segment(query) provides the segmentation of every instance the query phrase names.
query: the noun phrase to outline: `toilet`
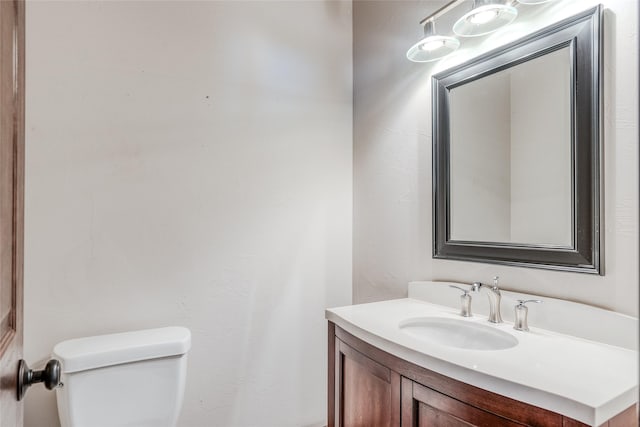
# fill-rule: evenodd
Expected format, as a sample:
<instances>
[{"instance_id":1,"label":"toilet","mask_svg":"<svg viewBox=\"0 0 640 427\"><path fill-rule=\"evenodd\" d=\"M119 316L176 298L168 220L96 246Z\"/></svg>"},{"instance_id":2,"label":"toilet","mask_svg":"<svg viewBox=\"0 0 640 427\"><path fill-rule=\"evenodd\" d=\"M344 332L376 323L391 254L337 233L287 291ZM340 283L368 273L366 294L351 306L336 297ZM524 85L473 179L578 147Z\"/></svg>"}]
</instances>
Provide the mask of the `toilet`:
<instances>
[{"instance_id":1,"label":"toilet","mask_svg":"<svg viewBox=\"0 0 640 427\"><path fill-rule=\"evenodd\" d=\"M190 331L182 326L161 328L73 339L59 343L54 347L53 357L59 360L62 366L61 385L56 391L59 416L62 427L106 427L129 426L168 427L175 426L181 408L185 386L187 366L187 354L191 345Z\"/></svg>"}]
</instances>

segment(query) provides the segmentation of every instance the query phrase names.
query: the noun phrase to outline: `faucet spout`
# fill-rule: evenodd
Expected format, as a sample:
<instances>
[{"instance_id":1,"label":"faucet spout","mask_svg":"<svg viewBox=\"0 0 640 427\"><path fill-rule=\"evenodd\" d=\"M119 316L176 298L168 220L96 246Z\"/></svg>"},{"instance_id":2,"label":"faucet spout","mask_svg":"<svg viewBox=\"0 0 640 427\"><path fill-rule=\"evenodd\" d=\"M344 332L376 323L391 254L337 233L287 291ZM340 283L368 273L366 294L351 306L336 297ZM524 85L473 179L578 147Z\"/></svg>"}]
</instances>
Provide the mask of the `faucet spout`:
<instances>
[{"instance_id":1,"label":"faucet spout","mask_svg":"<svg viewBox=\"0 0 640 427\"><path fill-rule=\"evenodd\" d=\"M501 300L501 295L500 290L498 286L498 281L499 277L495 275L494 279L494 283L492 287L488 287L488 296L490 305L489 322L496 323L503 323L500 310Z\"/></svg>"},{"instance_id":2,"label":"faucet spout","mask_svg":"<svg viewBox=\"0 0 640 427\"><path fill-rule=\"evenodd\" d=\"M474 282L471 284L471 288L470 291L477 292L479 292L481 288L484 285L480 282Z\"/></svg>"}]
</instances>

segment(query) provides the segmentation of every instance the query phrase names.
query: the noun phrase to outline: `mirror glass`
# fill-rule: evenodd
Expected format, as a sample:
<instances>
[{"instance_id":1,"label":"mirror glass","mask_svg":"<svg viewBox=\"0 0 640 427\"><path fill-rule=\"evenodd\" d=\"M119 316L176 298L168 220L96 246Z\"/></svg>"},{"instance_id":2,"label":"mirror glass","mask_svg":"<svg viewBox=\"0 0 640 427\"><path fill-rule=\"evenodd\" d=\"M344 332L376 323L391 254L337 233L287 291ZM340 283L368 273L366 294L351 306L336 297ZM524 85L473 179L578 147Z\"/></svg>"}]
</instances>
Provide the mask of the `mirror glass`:
<instances>
[{"instance_id":1,"label":"mirror glass","mask_svg":"<svg viewBox=\"0 0 640 427\"><path fill-rule=\"evenodd\" d=\"M571 55L568 46L453 88L449 92L450 124L450 241L502 242L507 243L571 247L573 239L572 229L572 136Z\"/></svg>"}]
</instances>

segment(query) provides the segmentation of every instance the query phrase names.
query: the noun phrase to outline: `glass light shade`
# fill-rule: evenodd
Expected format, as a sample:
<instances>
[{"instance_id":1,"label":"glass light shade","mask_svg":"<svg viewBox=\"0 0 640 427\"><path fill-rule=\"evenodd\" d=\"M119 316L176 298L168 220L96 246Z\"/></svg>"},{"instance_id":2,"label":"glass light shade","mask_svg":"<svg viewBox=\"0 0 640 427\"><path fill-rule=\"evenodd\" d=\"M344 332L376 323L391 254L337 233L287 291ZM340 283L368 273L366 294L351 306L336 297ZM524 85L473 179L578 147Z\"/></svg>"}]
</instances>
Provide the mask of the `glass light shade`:
<instances>
[{"instance_id":1,"label":"glass light shade","mask_svg":"<svg viewBox=\"0 0 640 427\"><path fill-rule=\"evenodd\" d=\"M512 22L517 16L517 9L513 6L502 4L487 4L475 8L461 17L453 26L454 33L460 36L469 37L485 35L494 31Z\"/></svg>"},{"instance_id":2,"label":"glass light shade","mask_svg":"<svg viewBox=\"0 0 640 427\"><path fill-rule=\"evenodd\" d=\"M481 11L471 15L468 19L469 22L476 25L483 25L488 23L498 17L499 13L496 9L491 9L489 10Z\"/></svg>"},{"instance_id":3,"label":"glass light shade","mask_svg":"<svg viewBox=\"0 0 640 427\"><path fill-rule=\"evenodd\" d=\"M410 48L407 52L407 57L410 61L417 62L428 62L437 60L455 51L459 47L460 43L456 38L446 36L434 35L430 35L421 40Z\"/></svg>"}]
</instances>

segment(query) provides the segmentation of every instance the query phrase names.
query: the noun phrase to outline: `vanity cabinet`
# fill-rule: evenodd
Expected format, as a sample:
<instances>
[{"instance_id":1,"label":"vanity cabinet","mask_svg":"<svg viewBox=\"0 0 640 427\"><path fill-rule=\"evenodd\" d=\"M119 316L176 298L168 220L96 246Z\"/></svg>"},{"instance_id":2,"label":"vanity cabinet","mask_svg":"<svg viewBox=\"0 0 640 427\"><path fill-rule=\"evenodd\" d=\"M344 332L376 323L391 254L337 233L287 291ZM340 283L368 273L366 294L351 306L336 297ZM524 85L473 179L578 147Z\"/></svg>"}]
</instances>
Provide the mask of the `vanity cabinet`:
<instances>
[{"instance_id":1,"label":"vanity cabinet","mask_svg":"<svg viewBox=\"0 0 640 427\"><path fill-rule=\"evenodd\" d=\"M396 357L373 346L355 337L329 321L328 360L328 427L335 427L397 427L454 427L483 426L490 427L513 426L547 426L570 427L586 426L584 424L556 413L487 391L452 379ZM639 426L635 405L601 425L608 427L628 427Z\"/></svg>"}]
</instances>

